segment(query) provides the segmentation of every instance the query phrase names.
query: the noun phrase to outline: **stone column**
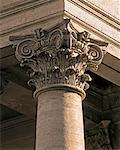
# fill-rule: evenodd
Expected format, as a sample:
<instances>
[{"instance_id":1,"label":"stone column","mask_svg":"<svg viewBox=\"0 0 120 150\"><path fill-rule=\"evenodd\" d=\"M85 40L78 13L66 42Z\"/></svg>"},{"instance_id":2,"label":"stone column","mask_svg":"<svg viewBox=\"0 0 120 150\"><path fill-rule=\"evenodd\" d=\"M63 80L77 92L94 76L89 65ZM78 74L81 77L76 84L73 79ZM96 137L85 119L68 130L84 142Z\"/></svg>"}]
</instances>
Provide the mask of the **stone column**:
<instances>
[{"instance_id":1,"label":"stone column","mask_svg":"<svg viewBox=\"0 0 120 150\"><path fill-rule=\"evenodd\" d=\"M59 86L49 87L48 89L44 89L39 91L35 94L38 100L37 122L36 143L36 150L45 150L43 149L50 150L62 150L66 149L71 150L84 150L84 132L83 125L82 104L82 100L84 97L84 92L69 86L61 85L57 85Z\"/></svg>"},{"instance_id":2,"label":"stone column","mask_svg":"<svg viewBox=\"0 0 120 150\"><path fill-rule=\"evenodd\" d=\"M14 45L16 48L15 54L17 59L21 62L21 66L26 66L24 67L30 71L28 71L31 78L28 82L29 85L37 87L35 93L34 91L34 96L38 102L37 113L36 141L36 150L72 150L84 150L84 135L83 124L82 105L82 101L85 97L85 92L89 87L87 81L91 81L91 77L87 74L85 74L85 71L91 69L97 70L98 66L101 62L105 53L104 49L107 45L107 43L93 39L91 39L90 34L86 31L80 33L75 30L70 20L66 19L66 20L47 30L37 29L34 34L24 36L10 37L10 40L14 41Z\"/></svg>"}]
</instances>

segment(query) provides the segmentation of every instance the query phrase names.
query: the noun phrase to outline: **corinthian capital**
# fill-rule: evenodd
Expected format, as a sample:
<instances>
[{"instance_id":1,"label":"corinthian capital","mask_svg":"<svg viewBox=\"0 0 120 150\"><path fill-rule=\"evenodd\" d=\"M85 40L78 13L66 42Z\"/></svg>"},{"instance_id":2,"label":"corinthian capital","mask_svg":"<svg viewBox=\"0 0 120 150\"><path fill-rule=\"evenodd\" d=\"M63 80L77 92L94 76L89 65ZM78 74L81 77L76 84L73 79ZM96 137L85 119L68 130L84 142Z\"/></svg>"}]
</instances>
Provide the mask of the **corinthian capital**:
<instances>
[{"instance_id":1,"label":"corinthian capital","mask_svg":"<svg viewBox=\"0 0 120 150\"><path fill-rule=\"evenodd\" d=\"M91 81L91 77L87 74L85 74L85 71L89 69L97 70L98 66L101 62L105 53L105 48L108 44L102 41L98 41L94 39L91 39L90 35L87 31L81 32L80 33L75 30L74 27L70 21L71 20L65 19L63 22L58 24L52 28L46 30L40 29L35 30L35 33L30 35L22 36L18 36L10 37L10 40L14 42L13 43L16 48L16 53L15 51L16 58L20 61L20 65L28 67L30 75L30 80L27 82L31 85L34 85L37 89L55 84L66 84L75 86L85 90L89 87L87 81Z\"/></svg>"},{"instance_id":2,"label":"corinthian capital","mask_svg":"<svg viewBox=\"0 0 120 150\"><path fill-rule=\"evenodd\" d=\"M112 150L110 138L109 131L109 126L111 121L109 120L104 120L102 121L98 124L98 125L93 128L88 130L85 135L86 141L86 150L99 150L97 149L106 150Z\"/></svg>"}]
</instances>

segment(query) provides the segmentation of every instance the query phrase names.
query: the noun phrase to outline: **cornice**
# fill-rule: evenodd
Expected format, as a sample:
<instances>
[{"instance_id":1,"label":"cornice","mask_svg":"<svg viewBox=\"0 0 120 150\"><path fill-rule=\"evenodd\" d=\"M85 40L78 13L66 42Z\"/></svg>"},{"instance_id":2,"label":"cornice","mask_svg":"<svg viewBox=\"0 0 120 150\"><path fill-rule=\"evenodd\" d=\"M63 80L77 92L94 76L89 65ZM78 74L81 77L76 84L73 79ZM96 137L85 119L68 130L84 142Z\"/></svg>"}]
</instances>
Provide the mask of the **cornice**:
<instances>
[{"instance_id":1,"label":"cornice","mask_svg":"<svg viewBox=\"0 0 120 150\"><path fill-rule=\"evenodd\" d=\"M41 0L43 1L39 0L25 0L17 2L16 2L8 4L9 5L2 6L2 8L0 8L1 12L0 10L0 19L4 18L2 17L8 17L6 16L12 15L16 13L18 13L22 11L24 11L31 8L40 6L41 5L45 5L43 4L49 3L54 1L56 0Z\"/></svg>"},{"instance_id":2,"label":"cornice","mask_svg":"<svg viewBox=\"0 0 120 150\"><path fill-rule=\"evenodd\" d=\"M91 32L105 40L107 40L109 42L118 49L119 49L120 45L119 42L118 42L112 38L108 36L100 31L94 28L88 24L78 18L77 18L71 14L65 11L65 13L64 11L65 17L71 18L72 20L81 25L81 27L85 28L87 31ZM20 25L13 27L15 28L10 28L6 30L2 31L1 30L0 36L1 34L1 37L6 35L9 34L19 31L24 30L22 29L30 28L30 27L35 25L36 24L41 23L47 20L49 20L53 18L55 19L56 18L64 14L62 13L64 12L60 11L54 14L50 14L49 16L45 16L45 17L34 20L31 21Z\"/></svg>"},{"instance_id":3,"label":"cornice","mask_svg":"<svg viewBox=\"0 0 120 150\"><path fill-rule=\"evenodd\" d=\"M116 18L111 15L105 11L101 9L95 5L88 1L84 0L67 0L82 8L90 13L91 13L99 18L103 20L107 23L115 28L118 28L116 29L120 30L120 26L119 28L120 23L119 19ZM0 18L6 17L13 14L17 13L21 11L35 7L38 7L39 5L43 5L47 3L49 3L57 0L36 0L38 1L34 0L25 0L27 1L22 0L22 1L11 3L7 5L4 5L0 8L1 12L0 10L1 15L0 13Z\"/></svg>"},{"instance_id":4,"label":"cornice","mask_svg":"<svg viewBox=\"0 0 120 150\"><path fill-rule=\"evenodd\" d=\"M111 15L105 11L95 5L88 1L84 0L67 0L73 3L79 7L80 7L86 11L87 11L92 14L98 17L100 19L105 21L103 22L105 22L117 29L120 30L120 20L117 18Z\"/></svg>"},{"instance_id":5,"label":"cornice","mask_svg":"<svg viewBox=\"0 0 120 150\"><path fill-rule=\"evenodd\" d=\"M2 30L0 34L2 36L3 36L12 32L12 33L15 32L20 31L22 28L22 30L28 27L30 27L36 24L41 23L47 20L47 21L53 18L60 17L58 16L63 15L63 11L58 11L60 12L57 12L53 14L51 14L47 16L33 20L29 22L24 23L16 26L13 27L15 28L9 28L6 30Z\"/></svg>"},{"instance_id":6,"label":"cornice","mask_svg":"<svg viewBox=\"0 0 120 150\"><path fill-rule=\"evenodd\" d=\"M90 32L91 32L103 39L109 42L113 45L118 48L120 47L120 43L111 37L99 30L95 28L89 24L88 24L82 20L73 15L69 12L65 11L64 13L66 18L67 17L70 18L77 23Z\"/></svg>"},{"instance_id":7,"label":"cornice","mask_svg":"<svg viewBox=\"0 0 120 150\"><path fill-rule=\"evenodd\" d=\"M49 20L54 18L54 19L60 16L62 17L65 13L65 16L71 18L77 22L82 26L90 31L103 39L108 41L109 42L118 49L120 46L119 40L118 42L117 39L111 36L106 34L106 31L105 33L92 26L90 23L85 22L81 19L74 16L73 15L75 14L70 14L70 12L64 11L65 9L65 0L64 0L64 3L63 10L50 14L47 16L42 17L31 20L27 22L16 25L12 27L9 26L9 27L2 30L0 34L2 39L3 36L5 40L1 44L3 47L5 44L7 45L9 44L8 41L6 42L6 36L22 30L26 30L28 28L32 27L37 24L49 19ZM84 12L89 12L87 13L92 15L90 16L93 16L104 22L108 27L108 23L111 28L118 30L120 29L119 26L120 23L119 20L108 14L91 3L90 3L85 0L66 0L67 1L81 9L84 9ZM4 9L1 9L1 16L3 19L10 15L11 18L13 13L17 18L17 14L15 14L22 11L28 12L24 10L30 9L35 7L39 7L43 5L47 5L53 2L55 2L58 0L28 0L24 1L22 0L22 1L9 4L9 5L4 6Z\"/></svg>"}]
</instances>

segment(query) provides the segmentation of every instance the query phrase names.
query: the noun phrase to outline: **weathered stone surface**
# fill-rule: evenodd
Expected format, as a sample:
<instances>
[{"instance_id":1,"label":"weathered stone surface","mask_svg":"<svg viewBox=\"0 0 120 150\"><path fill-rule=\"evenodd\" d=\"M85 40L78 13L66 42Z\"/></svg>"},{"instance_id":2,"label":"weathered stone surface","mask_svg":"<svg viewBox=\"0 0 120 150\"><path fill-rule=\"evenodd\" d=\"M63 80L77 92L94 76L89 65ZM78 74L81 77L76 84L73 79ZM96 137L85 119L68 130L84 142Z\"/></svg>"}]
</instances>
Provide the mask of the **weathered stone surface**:
<instances>
[{"instance_id":1,"label":"weathered stone surface","mask_svg":"<svg viewBox=\"0 0 120 150\"><path fill-rule=\"evenodd\" d=\"M78 28L82 26L84 30L91 33L92 35L96 36L97 39L106 40L109 44L108 48L107 46L107 52L112 55L110 56L118 62L119 56L120 58L119 47L119 43L115 41L117 40L119 41L118 35L119 36L118 32L119 28L119 21L114 17L105 12L89 2L85 0L81 1L77 0L66 1L68 0L43 0L45 1L37 0L25 0L27 1L21 0L9 0L11 1L5 0L1 5L1 11L0 18L2 23L1 26L1 36L0 45L5 54L6 53L7 53L7 57L3 58L0 59L1 64L2 62L2 67L7 67L11 65L13 65L17 63L15 60L14 56L11 56L11 53L12 49L10 46L10 50L11 51L7 52L8 47L5 47L10 44L9 39L8 37L12 35L22 35L31 34L35 29L40 27L46 29L50 27L55 25L57 23L62 21L64 17L66 17L72 19L77 26L77 28L75 28L81 32L82 32L80 28ZM108 61L106 61L101 65L99 70L98 70L97 74L108 80L109 80L118 85L120 85L120 81L119 79L120 77L116 78L114 78L120 74L116 71L119 70L119 64L105 55L108 60ZM116 35L116 40L113 40L113 35ZM111 65L109 65L110 63L109 64L109 59L112 61ZM105 33L109 33L109 36ZM2 54L1 57L5 57ZM116 64L116 67L114 67L114 64ZM89 19L92 17L94 19ZM110 72L107 74L108 70ZM116 1L113 3L116 4ZM68 3L69 1L69 5L67 5ZM82 13L78 12L82 11ZM117 31L116 33L116 29L118 29ZM103 30L105 31L103 34ZM76 7L76 9L73 8ZM80 16L80 18L77 17ZM91 16L90 18L88 17ZM97 19L98 21L95 20Z\"/></svg>"},{"instance_id":2,"label":"weathered stone surface","mask_svg":"<svg viewBox=\"0 0 120 150\"><path fill-rule=\"evenodd\" d=\"M91 81L90 75L84 73L86 72L84 71L92 69L96 71L101 63L105 53L105 49L109 43L91 38L89 33L86 31L81 32L77 32L72 24L69 19L65 19L64 21L49 29L45 30L40 28L35 30L35 33L29 35L21 36L13 36L9 39L14 42L14 45L16 49L15 54L21 66L25 68L29 74L31 79L28 82L29 85L33 85L37 88L34 94L38 101L37 119L36 138L36 150L43 150L47 149L51 150L58 149L80 150L84 150L84 137L82 107L82 101L85 97L85 92L83 92L89 88L87 81Z\"/></svg>"},{"instance_id":3,"label":"weathered stone surface","mask_svg":"<svg viewBox=\"0 0 120 150\"><path fill-rule=\"evenodd\" d=\"M114 1L108 0L88 0L100 8L104 10L108 13L109 13L115 17L119 19L120 19L119 8L119 3L120 5L119 0Z\"/></svg>"},{"instance_id":4,"label":"weathered stone surface","mask_svg":"<svg viewBox=\"0 0 120 150\"><path fill-rule=\"evenodd\" d=\"M36 150L84 150L84 136L82 108L82 103L81 96L71 91L66 88L67 89L61 90L50 90L43 93L38 93L38 97L37 120L36 143Z\"/></svg>"},{"instance_id":5,"label":"weathered stone surface","mask_svg":"<svg viewBox=\"0 0 120 150\"><path fill-rule=\"evenodd\" d=\"M80 32L80 33L75 30L73 25L72 24L69 19L65 19L64 21L58 24L52 28L45 30L40 28L35 30L35 33L29 35L23 36L16 36L10 37L10 40L14 42L14 46L16 47L16 53L15 51L16 58L22 63L19 65L27 67L29 70L29 74L31 78L28 83L35 86L37 90L40 88L49 86L55 84L67 84L75 86L85 90L89 88L87 81L91 81L91 77L87 74L86 75L84 71L92 69L96 71L98 68L98 66L101 62L105 53L105 48L107 47L108 43L104 42L105 41L96 40L90 37L90 34L86 31Z\"/></svg>"},{"instance_id":6,"label":"weathered stone surface","mask_svg":"<svg viewBox=\"0 0 120 150\"><path fill-rule=\"evenodd\" d=\"M85 82L90 80L90 75L83 74L93 60L90 55L88 58L88 53L83 53L86 51L85 48L86 44L89 50L92 48L88 46L91 38L84 39L84 33L88 33L86 31L90 31L100 37L107 40L112 43L111 44L108 51L113 55L119 58L119 54L118 48L119 44L118 31L118 23L116 19L112 17L108 18L108 14L104 15L97 12L98 9L94 8L92 11L90 7L88 9L88 4L84 5L78 5L80 4L75 5L70 2L77 2L77 0L69 1L65 0L67 3L65 9L65 16L70 17L81 25L87 28L85 32L80 31L80 34L83 39L79 39L79 31L75 37L76 33L70 34L70 38L72 41L73 47L68 47L70 50L67 49L70 55L66 55L66 49L59 49L60 54L62 53L65 59L70 60L76 60L72 62L72 68L70 63L68 69L61 69L62 67L56 63L54 63L48 60L55 60L51 57L51 53L48 52L49 58L47 56L47 61L42 61L41 56L44 56L41 54L45 54L46 57L46 53L42 53L38 49L42 47L40 47L36 50L37 52L32 58L32 62L28 57L27 60L23 59L21 61L20 55L16 53L18 60L22 62L21 64L31 68L30 71L30 75L35 86L38 91L44 86L48 87L54 84L56 84L55 86L60 83L65 84L72 85L76 88L77 86L80 89L85 90L88 88L88 84ZM19 34L23 35L27 33L33 32L34 28L38 27L40 22L42 24L42 28L45 24L45 29L48 25L50 26L56 22L60 19L63 20L63 13L64 9L63 1L59 1L60 3L54 7L57 1L53 1L53 3L49 5L49 7L49 9L46 9L45 13L39 13L43 10L48 7L47 5L42 5L39 7L36 0L33 6L32 0L26 2L22 4L23 0L19 1L17 9L15 6L11 6L10 9L3 8L1 18L3 19L2 22L2 46L6 46L8 44L8 36L12 34L21 33ZM45 37L45 42L50 44L50 50L52 46L57 46L61 45L59 39L60 36L57 33L57 36L53 36L52 43L54 45L51 45L51 41ZM44 31L38 30L35 34L25 37L27 38L36 38L38 43L41 42L41 37L40 39L39 34L44 33ZM73 65L74 63L78 63L77 57L74 55L76 50L80 52L81 56L82 56L79 63L80 67L78 68ZM110 73L113 71L108 70L103 66L100 73L104 70L104 72L101 76L106 73L104 76L109 78L107 74L110 74L115 77L116 76ZM33 40L26 39L30 47L28 48L35 47L31 43L37 41L32 39ZM52 70L50 67L51 74L44 72L47 64L49 67L53 66ZM93 44L97 45L102 46L100 40L99 42L94 40ZM43 67L42 71L44 78L41 83L41 66ZM118 103L118 97L115 97L115 107ZM95 67L101 63L101 61L97 61L97 65L95 62ZM18 41L24 40L24 35L21 39L17 39ZM26 54L29 49L24 48ZM63 60L61 64L64 66L66 67L66 62L65 65L63 65ZM49 16L49 11L53 12ZM45 35L50 35L50 31ZM40 43L42 46L44 40ZM119 82L119 79L116 79L116 82ZM114 132L118 133L119 129ZM93 50L96 46L92 46ZM91 55L95 55L94 51ZM83 65L87 62L87 66ZM80 18L77 21L76 17ZM51 23L53 18L54 23ZM51 0L46 2L52 2ZM45 22L47 19L47 25ZM38 58L40 55L40 61ZM62 76L60 72L62 70ZM120 135L116 134L116 137ZM10 0L13 2L15 0ZM71 34L73 37L71 39ZM95 49L99 51L98 48ZM56 58L58 59L58 54ZM114 117L116 114L114 112ZM28 5L25 4L28 2ZM96 12L93 11L96 9ZM49 22L49 18L50 20L50 25ZM44 49L43 45L42 50ZM25 5L25 7L21 7ZM22 41L21 43L24 45ZM85 41L85 45L83 44ZM73 50L75 47L75 51ZM6 3L9 1L7 0ZM116 70L117 73L117 67ZM111 80L114 81L114 79ZM111 100L110 103L111 106ZM72 5L72 10L71 8ZM35 63L30 63L33 62ZM59 15L59 19L58 18ZM26 41L25 42L26 45ZM56 53L55 54L56 57ZM116 102L117 99L117 103Z\"/></svg>"}]
</instances>

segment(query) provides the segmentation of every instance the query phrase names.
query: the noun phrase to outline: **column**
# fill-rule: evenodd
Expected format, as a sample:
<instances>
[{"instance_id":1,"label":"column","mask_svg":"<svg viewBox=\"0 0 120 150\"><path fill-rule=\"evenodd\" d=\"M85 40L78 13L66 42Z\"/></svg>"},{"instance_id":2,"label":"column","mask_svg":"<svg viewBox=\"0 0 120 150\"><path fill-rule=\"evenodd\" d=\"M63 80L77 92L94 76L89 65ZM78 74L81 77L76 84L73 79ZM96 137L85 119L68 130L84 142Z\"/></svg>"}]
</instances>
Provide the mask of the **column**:
<instances>
[{"instance_id":1,"label":"column","mask_svg":"<svg viewBox=\"0 0 120 150\"><path fill-rule=\"evenodd\" d=\"M91 81L91 77L84 72L90 69L97 70L98 66L101 62L105 53L105 49L107 45L105 42L92 39L90 34L86 30L80 33L75 30L72 24L69 19L66 19L62 22L47 30L39 29L35 30L34 34L24 36L10 37L10 40L13 41L16 50L15 54L17 59L21 62L20 65L26 69L30 76L30 81L29 79L28 84L35 87L34 97L37 101L37 108L36 145L35 149L38 150L85 150L84 141L83 116L82 111L82 101L85 97L85 92L89 87L87 81Z\"/></svg>"},{"instance_id":2,"label":"column","mask_svg":"<svg viewBox=\"0 0 120 150\"><path fill-rule=\"evenodd\" d=\"M59 85L55 87L49 87L49 88L42 91L41 90L36 93L36 96L38 100L37 122L36 143L36 150L45 150L43 149L50 150L62 150L66 149L71 150L84 150L84 134L83 125L82 104L82 100L84 96L84 92L75 90L74 87L67 86L63 85Z\"/></svg>"}]
</instances>

